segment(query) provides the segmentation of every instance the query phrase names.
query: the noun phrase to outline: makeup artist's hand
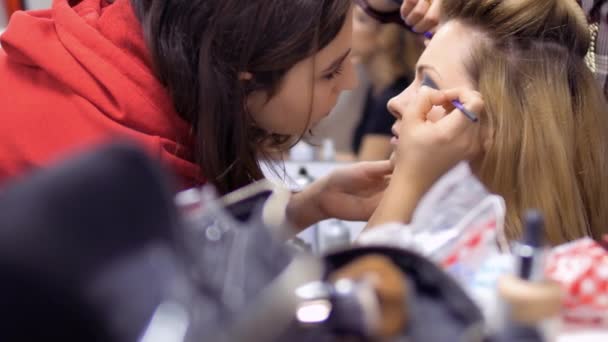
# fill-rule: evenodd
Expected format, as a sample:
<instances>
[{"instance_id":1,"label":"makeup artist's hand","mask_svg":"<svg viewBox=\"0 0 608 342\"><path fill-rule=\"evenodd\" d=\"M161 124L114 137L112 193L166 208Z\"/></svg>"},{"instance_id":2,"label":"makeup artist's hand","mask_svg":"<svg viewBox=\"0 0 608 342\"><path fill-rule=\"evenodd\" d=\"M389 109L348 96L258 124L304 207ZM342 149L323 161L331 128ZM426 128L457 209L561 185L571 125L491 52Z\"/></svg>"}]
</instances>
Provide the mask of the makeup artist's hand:
<instances>
[{"instance_id":1,"label":"makeup artist's hand","mask_svg":"<svg viewBox=\"0 0 608 342\"><path fill-rule=\"evenodd\" d=\"M346 220L367 221L376 208L388 183L388 176L394 171L390 161L379 161L375 162L362 162L336 169L328 175L319 179L301 192L293 196L288 208L288 215L291 221L301 228L307 227L319 221L329 218L336 218Z\"/></svg>"},{"instance_id":2,"label":"makeup artist's hand","mask_svg":"<svg viewBox=\"0 0 608 342\"><path fill-rule=\"evenodd\" d=\"M403 3L401 7L401 15L407 24L413 27L416 32L424 32L429 31L434 32L439 22L440 14L441 0L403 0Z\"/></svg>"},{"instance_id":3,"label":"makeup artist's hand","mask_svg":"<svg viewBox=\"0 0 608 342\"><path fill-rule=\"evenodd\" d=\"M389 102L389 109L400 118L396 125L399 135L393 159L396 168L394 176L407 177L415 181L425 188L430 187L438 178L462 160L469 160L477 156L481 150L481 127L478 122L473 123L459 110L452 105L451 101L457 99L469 110L479 115L483 110L484 104L480 93L471 89L459 88L443 90L437 90L426 87L422 87L414 100L407 103L400 103L401 98L395 98ZM432 109L438 106L443 106L447 114L442 117L432 117Z\"/></svg>"},{"instance_id":4,"label":"makeup artist's hand","mask_svg":"<svg viewBox=\"0 0 608 342\"><path fill-rule=\"evenodd\" d=\"M480 124L471 122L465 115L451 105L451 100L458 99L468 110L480 114L483 110L484 104L479 92L466 89L435 90L428 87L422 87L414 100L404 104L403 97L397 97L389 101L388 109L398 117L397 125L399 136L392 160L395 166L390 182L377 209L367 227L393 222L408 223L418 203L424 194L444 173L448 171L460 161L471 159L481 151L481 131ZM443 106L448 114L442 117L428 117L435 106Z\"/></svg>"},{"instance_id":5,"label":"makeup artist's hand","mask_svg":"<svg viewBox=\"0 0 608 342\"><path fill-rule=\"evenodd\" d=\"M374 162L362 162L337 169L331 173L325 179L321 178L322 190L319 197L319 202L320 210L328 217L332 217L346 220L367 221L379 203L382 194L388 183L388 178L394 169L389 161L376 161Z\"/></svg>"}]
</instances>

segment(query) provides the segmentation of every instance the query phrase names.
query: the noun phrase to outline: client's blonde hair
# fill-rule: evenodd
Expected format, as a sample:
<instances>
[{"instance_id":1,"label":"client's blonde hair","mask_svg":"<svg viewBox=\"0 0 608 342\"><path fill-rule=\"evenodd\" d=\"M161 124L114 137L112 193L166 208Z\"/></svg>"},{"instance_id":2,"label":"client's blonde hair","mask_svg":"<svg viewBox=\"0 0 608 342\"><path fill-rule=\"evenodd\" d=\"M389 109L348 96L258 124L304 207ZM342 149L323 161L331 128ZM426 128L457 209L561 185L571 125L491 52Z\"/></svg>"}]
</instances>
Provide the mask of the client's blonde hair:
<instances>
[{"instance_id":1,"label":"client's blonde hair","mask_svg":"<svg viewBox=\"0 0 608 342\"><path fill-rule=\"evenodd\" d=\"M551 243L556 244L586 236L592 236L597 239L607 233L608 217L608 112L605 100L593 76L584 63L584 57L589 47L590 37L585 16L574 0L443 0L443 21L455 20L479 30L486 36L475 47L466 67L471 79L483 96L486 107L481 120L491 133L492 141L482 160L479 175L490 190L504 196L507 206L507 234L512 238L520 237L522 230L522 215L526 208L538 208L544 213L546 224L546 237Z\"/></svg>"}]
</instances>

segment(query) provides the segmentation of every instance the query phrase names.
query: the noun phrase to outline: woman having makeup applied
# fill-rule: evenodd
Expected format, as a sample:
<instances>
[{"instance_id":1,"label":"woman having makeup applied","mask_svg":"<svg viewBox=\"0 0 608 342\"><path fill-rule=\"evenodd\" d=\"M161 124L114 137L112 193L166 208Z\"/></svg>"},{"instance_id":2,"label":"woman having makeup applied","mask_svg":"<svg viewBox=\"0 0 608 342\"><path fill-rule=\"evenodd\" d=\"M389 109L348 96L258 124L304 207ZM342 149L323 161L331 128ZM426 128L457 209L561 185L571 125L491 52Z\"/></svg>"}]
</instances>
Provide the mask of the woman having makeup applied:
<instances>
[{"instance_id":1,"label":"woman having makeup applied","mask_svg":"<svg viewBox=\"0 0 608 342\"><path fill-rule=\"evenodd\" d=\"M473 171L491 191L504 197L507 206L506 231L510 238L519 238L522 231L521 217L527 208L537 208L545 215L546 237L553 245L587 236L598 239L608 232L608 114L608 107L601 91L584 61L589 45L590 37L585 16L575 0L442 0L440 26L418 62L415 81L402 93L389 102L389 109L397 117L393 178L377 211L370 222L370 226L391 221L410 221L413 205L398 196L400 184L411 175L398 172L401 165L409 161L408 154L414 153L403 136L409 122L408 113L415 99L432 88L446 89L464 87L477 89L484 102L484 111L478 111L480 130L476 147L468 156ZM430 122L445 116L446 108L435 106L429 115Z\"/></svg>"}]
</instances>

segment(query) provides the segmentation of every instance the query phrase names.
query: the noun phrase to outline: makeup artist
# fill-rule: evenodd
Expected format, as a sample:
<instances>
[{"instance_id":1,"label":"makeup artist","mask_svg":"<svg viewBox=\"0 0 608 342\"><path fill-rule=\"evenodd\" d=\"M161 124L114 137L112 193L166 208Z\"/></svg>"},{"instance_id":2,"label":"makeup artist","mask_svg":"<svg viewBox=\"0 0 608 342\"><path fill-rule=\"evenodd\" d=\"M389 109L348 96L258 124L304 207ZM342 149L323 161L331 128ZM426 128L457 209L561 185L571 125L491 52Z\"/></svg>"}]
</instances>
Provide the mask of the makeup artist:
<instances>
[{"instance_id":1,"label":"makeup artist","mask_svg":"<svg viewBox=\"0 0 608 342\"><path fill-rule=\"evenodd\" d=\"M258 161L289 146L330 112L339 93L356 85L350 54L353 4L351 0L265 0L253 1L231 0L55 0L50 10L15 13L1 39L0 62L0 182L5 182L89 146L118 137L126 137L137 142L171 169L184 188L210 182L223 194L263 178ZM334 172L293 197L289 207L290 218L301 228L330 217L352 220L367 220L377 206L393 167L389 161L363 163ZM426 121L428 105L447 100L444 93L430 90L421 94L410 114L412 119L402 133L402 147L410 143L418 152L405 155L399 169L412 177L408 179L416 193L424 190L430 181L467 153L465 144L445 144L459 139L466 142L473 126L461 115L434 122ZM436 161L442 150L449 150L450 159ZM467 99L467 91L449 95Z\"/></svg>"}]
</instances>

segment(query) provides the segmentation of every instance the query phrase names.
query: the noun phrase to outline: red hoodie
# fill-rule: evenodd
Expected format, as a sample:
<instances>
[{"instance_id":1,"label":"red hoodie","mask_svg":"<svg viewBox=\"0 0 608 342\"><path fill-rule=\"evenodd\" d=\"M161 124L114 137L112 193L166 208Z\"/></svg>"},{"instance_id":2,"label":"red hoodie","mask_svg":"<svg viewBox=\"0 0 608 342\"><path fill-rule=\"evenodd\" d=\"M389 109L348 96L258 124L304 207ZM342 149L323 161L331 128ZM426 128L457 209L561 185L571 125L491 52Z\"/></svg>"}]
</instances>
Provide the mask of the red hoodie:
<instances>
[{"instance_id":1,"label":"red hoodie","mask_svg":"<svg viewBox=\"0 0 608 342\"><path fill-rule=\"evenodd\" d=\"M98 143L119 137L126 137L139 143L152 155L158 158L176 172L184 187L202 183L197 166L192 161L192 142L189 125L177 115L166 90L154 76L140 25L128 0L116 0L110 5L104 0L84 0L74 7L69 6L68 0L54 0L52 9L47 10L15 13L1 38L0 61L0 184L33 168L42 167L60 158Z\"/></svg>"}]
</instances>

